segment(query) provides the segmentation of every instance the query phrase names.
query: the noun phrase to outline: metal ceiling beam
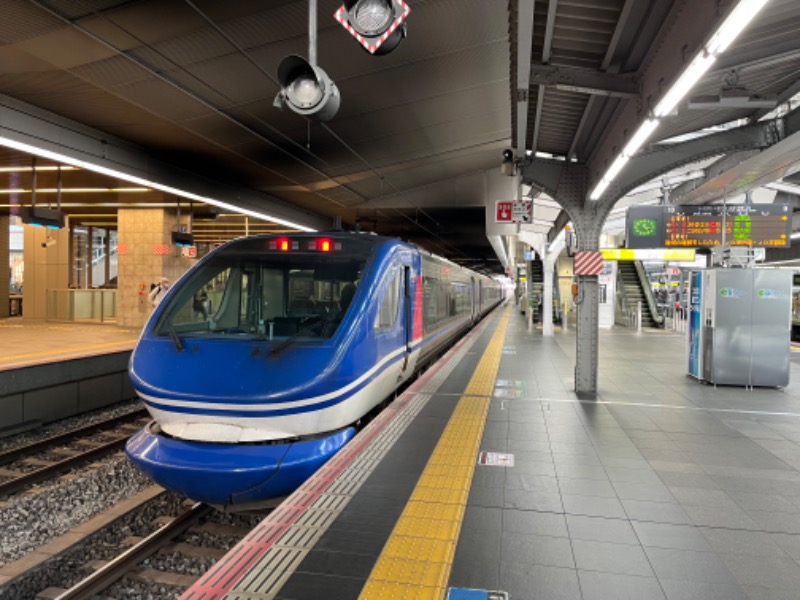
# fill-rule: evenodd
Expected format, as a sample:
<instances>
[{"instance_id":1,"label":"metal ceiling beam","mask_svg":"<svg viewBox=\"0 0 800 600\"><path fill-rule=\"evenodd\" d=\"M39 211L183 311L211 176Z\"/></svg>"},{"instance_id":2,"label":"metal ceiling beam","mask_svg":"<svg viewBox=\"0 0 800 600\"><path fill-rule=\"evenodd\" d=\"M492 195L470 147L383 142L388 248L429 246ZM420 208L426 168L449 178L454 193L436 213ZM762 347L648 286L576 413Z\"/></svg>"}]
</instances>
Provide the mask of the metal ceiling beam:
<instances>
[{"instance_id":1,"label":"metal ceiling beam","mask_svg":"<svg viewBox=\"0 0 800 600\"><path fill-rule=\"evenodd\" d=\"M622 9L610 42L603 60L600 66L600 70L605 72L608 69L619 44L620 39L630 17L632 8L636 0L626 0ZM596 96L590 96L580 120L566 157L570 159L575 156L577 145L588 119L588 116L593 108L596 100Z\"/></svg>"},{"instance_id":2,"label":"metal ceiling beam","mask_svg":"<svg viewBox=\"0 0 800 600\"><path fill-rule=\"evenodd\" d=\"M691 203L685 200L685 196L712 179L729 170L743 161L760 152L760 149L751 149L727 154L723 157L706 168L702 178L695 179L682 183L670 191L670 199L673 204L686 204Z\"/></svg>"},{"instance_id":3,"label":"metal ceiling beam","mask_svg":"<svg viewBox=\"0 0 800 600\"><path fill-rule=\"evenodd\" d=\"M516 151L518 157L524 157L526 153L526 145L528 112L530 88L530 72L528 67L531 63L531 54L533 34L535 0L518 0L517 68L516 96L517 118L517 128Z\"/></svg>"},{"instance_id":4,"label":"metal ceiling beam","mask_svg":"<svg viewBox=\"0 0 800 600\"><path fill-rule=\"evenodd\" d=\"M766 129L765 134L774 133L767 141L772 142L761 151L725 170L708 178L680 197L680 202L686 204L705 204L721 198L726 194L740 194L774 181L796 170L800 159L800 109L797 109L780 120L783 131L779 136L777 126ZM768 123L761 126L769 128L773 123Z\"/></svg>"},{"instance_id":5,"label":"metal ceiling beam","mask_svg":"<svg viewBox=\"0 0 800 600\"><path fill-rule=\"evenodd\" d=\"M680 143L656 145L649 151L635 155L596 203L613 204L633 189L663 174L681 166L716 156L748 150L762 150L758 155L768 151L763 149L768 148L777 141L774 125L770 122L756 124L729 130ZM676 197L672 194L672 202L679 203ZM719 188L717 196L721 197L723 189ZM744 178L751 178L753 173L748 173Z\"/></svg>"},{"instance_id":6,"label":"metal ceiling beam","mask_svg":"<svg viewBox=\"0 0 800 600\"><path fill-rule=\"evenodd\" d=\"M558 0L549 0L547 19L542 55L542 64L549 64L552 50L552 43L554 32L555 20L558 4ZM534 154L538 148L538 141L540 130L541 118L545 93L545 86L539 84L537 94L537 102L534 120L534 127L531 146L531 150Z\"/></svg>"},{"instance_id":7,"label":"metal ceiling beam","mask_svg":"<svg viewBox=\"0 0 800 600\"><path fill-rule=\"evenodd\" d=\"M521 180L523 184L528 185L535 189L544 191L552 198L558 200L557 193L563 169L566 164L565 161L553 160L538 158L533 157L526 160L520 171Z\"/></svg>"},{"instance_id":8,"label":"metal ceiling beam","mask_svg":"<svg viewBox=\"0 0 800 600\"><path fill-rule=\"evenodd\" d=\"M640 70L641 101L624 103L615 118L614 125L604 132L603 138L588 162L590 190L598 182L649 113L651 105L657 102L678 78L712 32L716 30L736 4L732 3L723 9L717 2L689 2L685 0L678 0L663 23L659 34L653 42L645 62L646 68ZM622 173L633 171L633 167L627 166Z\"/></svg>"},{"instance_id":9,"label":"metal ceiling beam","mask_svg":"<svg viewBox=\"0 0 800 600\"><path fill-rule=\"evenodd\" d=\"M566 210L562 210L557 217L553 227L548 234L548 243L552 243L564 227L569 223L571 219L568 212Z\"/></svg>"},{"instance_id":10,"label":"metal ceiling beam","mask_svg":"<svg viewBox=\"0 0 800 600\"><path fill-rule=\"evenodd\" d=\"M531 69L531 83L537 85L568 91L572 91L595 95L629 98L638 97L639 92L638 82L632 76L612 74L571 67L555 66L543 64L532 64Z\"/></svg>"}]
</instances>

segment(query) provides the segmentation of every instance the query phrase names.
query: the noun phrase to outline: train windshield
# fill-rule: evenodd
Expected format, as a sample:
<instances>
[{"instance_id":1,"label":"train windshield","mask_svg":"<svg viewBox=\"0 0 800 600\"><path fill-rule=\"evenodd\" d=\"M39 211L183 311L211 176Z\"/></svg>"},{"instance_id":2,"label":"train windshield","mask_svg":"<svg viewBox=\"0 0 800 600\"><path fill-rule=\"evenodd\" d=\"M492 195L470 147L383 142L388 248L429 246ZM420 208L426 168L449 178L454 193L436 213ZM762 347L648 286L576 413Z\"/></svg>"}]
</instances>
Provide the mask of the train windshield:
<instances>
[{"instance_id":1,"label":"train windshield","mask_svg":"<svg viewBox=\"0 0 800 600\"><path fill-rule=\"evenodd\" d=\"M269 340L319 340L331 337L345 314L362 274L373 244L351 239L332 247L338 251L323 252L283 251L274 248L274 241L257 238L258 244L252 240L245 240L222 250L195 270L175 291L156 326L156 335L187 337L230 337ZM299 238L304 243L309 238Z\"/></svg>"}]
</instances>

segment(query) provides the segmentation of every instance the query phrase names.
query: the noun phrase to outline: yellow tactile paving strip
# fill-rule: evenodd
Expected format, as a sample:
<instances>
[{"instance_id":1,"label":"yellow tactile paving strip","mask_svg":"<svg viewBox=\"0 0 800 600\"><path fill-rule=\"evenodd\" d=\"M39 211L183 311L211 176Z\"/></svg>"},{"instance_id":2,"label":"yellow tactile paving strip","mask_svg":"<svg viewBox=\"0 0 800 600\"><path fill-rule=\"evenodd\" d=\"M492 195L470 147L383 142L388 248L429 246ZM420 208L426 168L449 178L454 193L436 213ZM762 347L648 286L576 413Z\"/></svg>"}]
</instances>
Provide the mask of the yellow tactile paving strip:
<instances>
[{"instance_id":1,"label":"yellow tactile paving strip","mask_svg":"<svg viewBox=\"0 0 800 600\"><path fill-rule=\"evenodd\" d=\"M440 600L446 598L448 581L469 492L487 414L502 353L504 340L511 309L507 308L479 364L423 472L415 489L381 554L359 598L363 600L391 599Z\"/></svg>"}]
</instances>

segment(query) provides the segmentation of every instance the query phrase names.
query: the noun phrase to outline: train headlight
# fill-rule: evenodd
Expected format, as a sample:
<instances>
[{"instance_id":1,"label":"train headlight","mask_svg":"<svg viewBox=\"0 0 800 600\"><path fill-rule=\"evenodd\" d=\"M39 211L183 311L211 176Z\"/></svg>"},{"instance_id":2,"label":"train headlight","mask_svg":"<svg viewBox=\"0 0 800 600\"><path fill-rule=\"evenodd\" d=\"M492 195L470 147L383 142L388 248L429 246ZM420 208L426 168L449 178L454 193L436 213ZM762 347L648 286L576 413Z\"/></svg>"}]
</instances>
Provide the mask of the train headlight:
<instances>
[{"instance_id":1,"label":"train headlight","mask_svg":"<svg viewBox=\"0 0 800 600\"><path fill-rule=\"evenodd\" d=\"M407 34L405 21L410 11L410 7L402 0L345 0L344 4L334 13L334 18L347 29L361 44L370 53L376 55L382 55L393 51Z\"/></svg>"},{"instance_id":2,"label":"train headlight","mask_svg":"<svg viewBox=\"0 0 800 600\"><path fill-rule=\"evenodd\" d=\"M281 89L274 101L273 105L279 108L285 105L296 113L322 121L327 121L334 117L339 108L341 100L339 90L323 69L310 63L300 56L290 55L283 59L278 68L278 79Z\"/></svg>"}]
</instances>

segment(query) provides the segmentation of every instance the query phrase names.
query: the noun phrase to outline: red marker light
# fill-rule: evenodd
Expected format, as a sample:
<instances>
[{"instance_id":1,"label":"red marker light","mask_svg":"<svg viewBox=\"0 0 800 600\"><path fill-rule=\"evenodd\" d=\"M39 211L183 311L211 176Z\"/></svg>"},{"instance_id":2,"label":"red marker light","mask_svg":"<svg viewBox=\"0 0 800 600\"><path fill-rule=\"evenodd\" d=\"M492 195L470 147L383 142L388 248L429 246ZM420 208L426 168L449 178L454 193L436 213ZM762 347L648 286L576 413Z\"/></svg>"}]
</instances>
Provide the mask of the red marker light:
<instances>
[{"instance_id":1,"label":"red marker light","mask_svg":"<svg viewBox=\"0 0 800 600\"><path fill-rule=\"evenodd\" d=\"M291 241L287 238L278 238L276 241L276 246L278 250L283 251L289 251L291 247Z\"/></svg>"},{"instance_id":2,"label":"red marker light","mask_svg":"<svg viewBox=\"0 0 800 600\"><path fill-rule=\"evenodd\" d=\"M322 238L317 240L316 246L318 251L325 252L330 252L332 249L332 243L330 239L326 238Z\"/></svg>"}]
</instances>

